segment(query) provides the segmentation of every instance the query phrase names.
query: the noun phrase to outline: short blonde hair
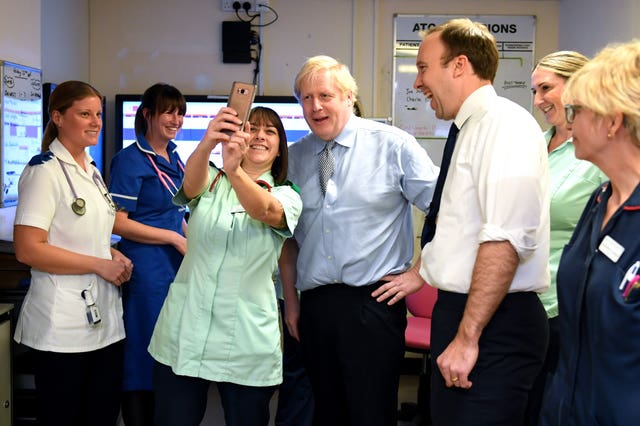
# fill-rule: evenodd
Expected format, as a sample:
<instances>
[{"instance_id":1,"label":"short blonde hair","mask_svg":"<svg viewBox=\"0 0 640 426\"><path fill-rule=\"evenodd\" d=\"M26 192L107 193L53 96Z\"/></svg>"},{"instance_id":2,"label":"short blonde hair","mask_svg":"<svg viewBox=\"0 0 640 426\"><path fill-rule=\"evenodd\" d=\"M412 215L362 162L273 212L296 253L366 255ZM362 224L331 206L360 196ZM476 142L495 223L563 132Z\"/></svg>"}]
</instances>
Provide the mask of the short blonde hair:
<instances>
[{"instance_id":1,"label":"short blonde hair","mask_svg":"<svg viewBox=\"0 0 640 426\"><path fill-rule=\"evenodd\" d=\"M540 59L533 69L543 68L550 71L563 78L567 79L584 66L589 60L585 55L575 51L558 51L549 54Z\"/></svg>"},{"instance_id":2,"label":"short blonde hair","mask_svg":"<svg viewBox=\"0 0 640 426\"><path fill-rule=\"evenodd\" d=\"M624 114L624 125L634 139L635 144L640 146L640 40L635 39L631 42L610 44L602 50L589 62L572 76L568 81L562 96L563 102L581 105L593 111L597 116L606 117L616 112Z\"/></svg>"},{"instance_id":3,"label":"short blonde hair","mask_svg":"<svg viewBox=\"0 0 640 426\"><path fill-rule=\"evenodd\" d=\"M335 81L338 87L343 94L349 92L356 98L358 90L357 84L346 65L329 56L323 55L319 55L309 58L303 65L295 78L294 87L294 93L297 99L300 100L301 88L302 83L306 80L314 80L320 72L328 71Z\"/></svg>"}]
</instances>

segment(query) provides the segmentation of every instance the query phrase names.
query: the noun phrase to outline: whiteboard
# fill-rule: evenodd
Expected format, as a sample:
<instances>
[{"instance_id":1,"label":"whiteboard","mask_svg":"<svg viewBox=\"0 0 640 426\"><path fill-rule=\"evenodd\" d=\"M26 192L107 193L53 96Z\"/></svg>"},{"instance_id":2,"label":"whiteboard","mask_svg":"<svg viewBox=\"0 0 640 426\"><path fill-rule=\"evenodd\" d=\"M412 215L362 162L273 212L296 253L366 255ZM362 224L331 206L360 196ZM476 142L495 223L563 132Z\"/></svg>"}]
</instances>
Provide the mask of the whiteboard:
<instances>
[{"instance_id":1,"label":"whiteboard","mask_svg":"<svg viewBox=\"0 0 640 426\"><path fill-rule=\"evenodd\" d=\"M473 21L481 22L487 26L496 39L500 56L499 65L494 82L494 87L499 95L510 99L532 112L532 94L530 88L530 75L534 65L535 16L474 15L470 16L454 15L394 15L394 26L393 79L392 102L392 124L412 134L427 151L434 163L441 164L442 153L451 122L437 119L420 91L413 89L413 84L417 75L416 60L419 46L422 39L421 32L454 18L467 17Z\"/></svg>"},{"instance_id":2,"label":"whiteboard","mask_svg":"<svg viewBox=\"0 0 640 426\"><path fill-rule=\"evenodd\" d=\"M18 196L18 181L22 171L32 157L40 152L42 136L42 88L41 73L39 69L29 67L5 61L0 61L0 122L3 126L0 130L0 166L2 193L0 200L0 207L5 207L17 204Z\"/></svg>"}]
</instances>

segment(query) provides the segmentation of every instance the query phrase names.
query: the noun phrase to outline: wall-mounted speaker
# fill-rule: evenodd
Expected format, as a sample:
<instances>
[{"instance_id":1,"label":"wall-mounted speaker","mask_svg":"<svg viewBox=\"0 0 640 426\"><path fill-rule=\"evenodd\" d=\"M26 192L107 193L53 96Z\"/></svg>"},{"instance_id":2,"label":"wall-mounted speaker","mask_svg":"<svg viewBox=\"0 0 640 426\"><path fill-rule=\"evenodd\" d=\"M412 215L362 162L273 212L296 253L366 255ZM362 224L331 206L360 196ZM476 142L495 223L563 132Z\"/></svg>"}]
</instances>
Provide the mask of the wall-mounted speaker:
<instances>
[{"instance_id":1,"label":"wall-mounted speaker","mask_svg":"<svg viewBox=\"0 0 640 426\"><path fill-rule=\"evenodd\" d=\"M222 39L223 63L251 63L251 27L249 22L235 21L222 21Z\"/></svg>"}]
</instances>

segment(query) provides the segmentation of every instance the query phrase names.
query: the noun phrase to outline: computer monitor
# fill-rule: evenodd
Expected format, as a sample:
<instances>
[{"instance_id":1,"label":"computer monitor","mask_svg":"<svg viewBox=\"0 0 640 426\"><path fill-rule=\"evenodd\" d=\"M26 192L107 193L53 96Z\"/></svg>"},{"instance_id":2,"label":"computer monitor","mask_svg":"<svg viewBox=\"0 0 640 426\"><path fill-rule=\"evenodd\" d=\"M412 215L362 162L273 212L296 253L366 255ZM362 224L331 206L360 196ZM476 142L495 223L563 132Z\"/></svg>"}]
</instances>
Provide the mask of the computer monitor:
<instances>
[{"instance_id":1,"label":"computer monitor","mask_svg":"<svg viewBox=\"0 0 640 426\"><path fill-rule=\"evenodd\" d=\"M210 120L214 118L220 109L227 104L227 96L185 95L187 102L187 109L182 127L174 140L177 146L177 151L183 162L187 160L202 138ZM303 115L301 107L294 96L256 96L253 106L262 106L271 108L278 113L283 122L289 144L298 140L310 131ZM117 94L115 98L115 151L124 148L135 142L135 115L140 103L141 95L123 94ZM217 147L211 154L210 159L217 167L222 167L221 147Z\"/></svg>"},{"instance_id":2,"label":"computer monitor","mask_svg":"<svg viewBox=\"0 0 640 426\"><path fill-rule=\"evenodd\" d=\"M87 149L89 153L94 160L96 166L104 177L105 171L105 158L106 154L105 150L106 116L106 104L104 96L102 99L102 127L99 136L98 142L95 146L91 146ZM43 84L42 108L43 112L43 119L42 123L43 135L50 118L49 115L48 106L50 97L53 91L57 86L57 84L48 82Z\"/></svg>"}]
</instances>

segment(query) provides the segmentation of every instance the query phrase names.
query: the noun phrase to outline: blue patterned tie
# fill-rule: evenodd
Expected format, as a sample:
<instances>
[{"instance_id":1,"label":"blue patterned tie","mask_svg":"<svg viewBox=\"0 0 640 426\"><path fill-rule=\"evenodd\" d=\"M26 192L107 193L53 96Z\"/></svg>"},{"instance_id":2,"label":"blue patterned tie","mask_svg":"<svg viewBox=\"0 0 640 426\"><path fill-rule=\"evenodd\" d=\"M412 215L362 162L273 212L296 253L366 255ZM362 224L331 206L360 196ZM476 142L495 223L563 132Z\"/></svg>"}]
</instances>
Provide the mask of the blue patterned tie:
<instances>
[{"instance_id":1,"label":"blue patterned tie","mask_svg":"<svg viewBox=\"0 0 640 426\"><path fill-rule=\"evenodd\" d=\"M335 139L330 141L326 142L325 148L321 152L319 158L319 174L320 186L322 191L323 197L326 192L327 183L333 175L334 171L334 158L332 150L335 145Z\"/></svg>"},{"instance_id":2,"label":"blue patterned tie","mask_svg":"<svg viewBox=\"0 0 640 426\"><path fill-rule=\"evenodd\" d=\"M444 147L442 163L433 196L428 213L426 217L421 236L421 247L423 247L432 240L435 234L436 224L436 220L440 206L440 202L443 188L446 178L452 155L459 130L453 122L452 124Z\"/></svg>"}]
</instances>

